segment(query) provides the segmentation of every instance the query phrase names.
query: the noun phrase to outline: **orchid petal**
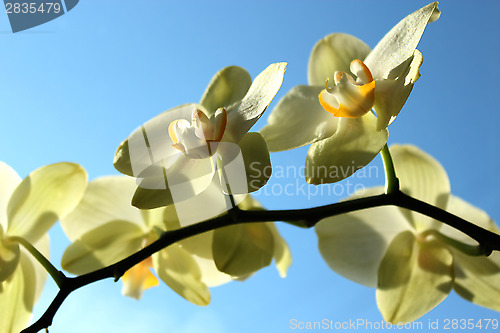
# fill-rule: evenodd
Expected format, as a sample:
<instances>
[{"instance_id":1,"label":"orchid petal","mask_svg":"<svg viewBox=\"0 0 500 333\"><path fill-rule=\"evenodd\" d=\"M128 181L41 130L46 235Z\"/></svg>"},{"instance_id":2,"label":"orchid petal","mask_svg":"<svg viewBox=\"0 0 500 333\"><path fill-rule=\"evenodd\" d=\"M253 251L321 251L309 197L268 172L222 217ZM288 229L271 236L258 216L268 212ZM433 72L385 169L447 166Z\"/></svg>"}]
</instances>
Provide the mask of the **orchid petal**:
<instances>
[{"instance_id":1,"label":"orchid petal","mask_svg":"<svg viewBox=\"0 0 500 333\"><path fill-rule=\"evenodd\" d=\"M266 225L270 230L273 236L274 250L273 257L275 261L276 266L281 277L286 278L288 270L292 263L292 257L291 252L285 240L279 233L277 228L273 222L268 222Z\"/></svg>"},{"instance_id":2,"label":"orchid petal","mask_svg":"<svg viewBox=\"0 0 500 333\"><path fill-rule=\"evenodd\" d=\"M122 292L123 295L139 300L142 296L143 292L147 289L157 286L159 283L158 279L154 276L150 269L153 267L152 262L152 258L148 256L148 258L139 263L131 268L125 272L121 278L123 283Z\"/></svg>"},{"instance_id":3,"label":"orchid petal","mask_svg":"<svg viewBox=\"0 0 500 333\"><path fill-rule=\"evenodd\" d=\"M77 164L69 163L58 163L39 168L31 173L21 182L12 195L7 208L9 225L6 233L12 236L21 236L30 242L34 242L47 232L59 218L63 218L74 209L83 196L87 183L87 175L84 169Z\"/></svg>"},{"instance_id":4,"label":"orchid petal","mask_svg":"<svg viewBox=\"0 0 500 333\"><path fill-rule=\"evenodd\" d=\"M246 224L234 225L214 230L212 249L215 262L218 269L223 272L233 276L245 276L271 264L274 253L274 240L273 235L265 223L252 223Z\"/></svg>"},{"instance_id":5,"label":"orchid petal","mask_svg":"<svg viewBox=\"0 0 500 333\"><path fill-rule=\"evenodd\" d=\"M17 333L24 329L28 323L31 316L32 309L37 297L38 291L43 286L37 285L37 280L32 280L36 275L35 264L27 256L23 254L20 263L19 267L8 280L0 283L0 331L4 333Z\"/></svg>"},{"instance_id":6,"label":"orchid petal","mask_svg":"<svg viewBox=\"0 0 500 333\"><path fill-rule=\"evenodd\" d=\"M198 109L204 110L200 105L194 104L186 104L166 111L151 119L131 133L127 139L120 144L115 154L114 165L116 169L120 172L130 176L138 177L149 167L161 163L162 160L167 160L170 164L175 161L174 157L178 155L179 151L172 146L174 143L169 135L169 128L171 123L177 120L183 119L190 122L194 111Z\"/></svg>"},{"instance_id":7,"label":"orchid petal","mask_svg":"<svg viewBox=\"0 0 500 333\"><path fill-rule=\"evenodd\" d=\"M269 66L255 78L251 86L242 101L227 109L228 117L228 121L226 131L235 142L238 142L241 138L256 122L267 108L282 85L284 75L286 68L286 62L272 64Z\"/></svg>"},{"instance_id":8,"label":"orchid petal","mask_svg":"<svg viewBox=\"0 0 500 333\"><path fill-rule=\"evenodd\" d=\"M140 211L129 204L137 185L133 178L122 176L109 176L95 179L90 182L86 190L82 199L74 211L67 216L61 219L61 225L65 233L72 242L84 234L95 228L115 220L127 221L135 224L141 228L146 229Z\"/></svg>"},{"instance_id":9,"label":"orchid petal","mask_svg":"<svg viewBox=\"0 0 500 333\"><path fill-rule=\"evenodd\" d=\"M207 287L201 280L202 277L199 266L191 254L177 244L173 245L153 255L153 263L158 276L172 289L187 300L197 305L208 305L210 301L210 293Z\"/></svg>"},{"instance_id":10,"label":"orchid petal","mask_svg":"<svg viewBox=\"0 0 500 333\"><path fill-rule=\"evenodd\" d=\"M440 14L437 2L433 2L409 15L402 20L387 33L367 56L364 61L372 73L375 79L394 79L401 76L404 73L408 71L403 65L412 56L428 23L435 21L439 18Z\"/></svg>"},{"instance_id":11,"label":"orchid petal","mask_svg":"<svg viewBox=\"0 0 500 333\"><path fill-rule=\"evenodd\" d=\"M243 68L235 66L228 66L216 73L210 82L201 99L200 104L204 106L208 112L209 116L215 113L218 108L222 107L226 108L235 103L243 99L252 84L252 80L250 74Z\"/></svg>"},{"instance_id":12,"label":"orchid petal","mask_svg":"<svg viewBox=\"0 0 500 333\"><path fill-rule=\"evenodd\" d=\"M452 268L453 258L449 251L437 241L419 242L410 230L396 236L389 246L385 255L380 264L378 274L378 286L376 294L377 303L385 321L393 323L393 324L411 322L416 320L431 310L445 299L451 290L453 282L453 272Z\"/></svg>"},{"instance_id":13,"label":"orchid petal","mask_svg":"<svg viewBox=\"0 0 500 333\"><path fill-rule=\"evenodd\" d=\"M19 176L12 168L3 162L0 161L0 218L0 229L7 230L7 205L10 198L12 194L22 179Z\"/></svg>"},{"instance_id":14,"label":"orchid petal","mask_svg":"<svg viewBox=\"0 0 500 333\"><path fill-rule=\"evenodd\" d=\"M145 178L141 179L132 200L132 205L141 209L148 209L166 206L183 201L204 191L212 181L215 172L211 158L194 159L184 155L181 155L170 168L152 166L147 169ZM160 171L153 171L153 168L158 168Z\"/></svg>"},{"instance_id":15,"label":"orchid petal","mask_svg":"<svg viewBox=\"0 0 500 333\"><path fill-rule=\"evenodd\" d=\"M350 64L352 60L357 59L364 60L371 50L369 46L359 39L351 35L340 33L335 33L329 35L317 42L312 51L309 59L308 70L308 81L310 85L324 87L328 78L332 78L336 71L346 72L350 72Z\"/></svg>"},{"instance_id":16,"label":"orchid petal","mask_svg":"<svg viewBox=\"0 0 500 333\"><path fill-rule=\"evenodd\" d=\"M248 184L246 192L239 191L239 194L248 193L256 191L266 184L271 175L271 164L269 152L267 148L267 145L262 136L258 133L253 132L251 133L247 133L238 144L240 148L244 162L245 171L246 175L245 178Z\"/></svg>"},{"instance_id":17,"label":"orchid petal","mask_svg":"<svg viewBox=\"0 0 500 333\"><path fill-rule=\"evenodd\" d=\"M371 287L377 287L378 267L390 243L395 236L411 227L405 218L397 208L392 206L386 206L356 211L324 219L315 226L315 230L318 237L318 247L323 258L332 270L353 281ZM350 200L383 193L384 189L380 187L368 189L359 194L349 197Z\"/></svg>"},{"instance_id":18,"label":"orchid petal","mask_svg":"<svg viewBox=\"0 0 500 333\"><path fill-rule=\"evenodd\" d=\"M450 194L447 206L447 211L492 232L500 234L500 231L496 224L486 212L476 207L456 196ZM443 223L440 232L451 238L470 245L477 245L478 243L470 237L458 230Z\"/></svg>"},{"instance_id":19,"label":"orchid petal","mask_svg":"<svg viewBox=\"0 0 500 333\"><path fill-rule=\"evenodd\" d=\"M413 197L443 209L446 209L450 192L450 183L446 172L440 163L431 156L414 146L410 145L392 145L390 151L394 162L396 174L400 181L401 190L407 194ZM417 231L429 229L439 229L441 224L428 217L422 215L405 209L404 213L413 224Z\"/></svg>"},{"instance_id":20,"label":"orchid petal","mask_svg":"<svg viewBox=\"0 0 500 333\"><path fill-rule=\"evenodd\" d=\"M318 95L325 86L315 87L300 85L293 88L281 99L268 117L268 124L259 131L266 141L271 152L281 151L299 147L330 137L337 129L338 118L334 117L323 109L318 100Z\"/></svg>"},{"instance_id":21,"label":"orchid petal","mask_svg":"<svg viewBox=\"0 0 500 333\"><path fill-rule=\"evenodd\" d=\"M375 81L375 101L373 107L377 115L377 130L381 130L385 128L394 121L405 103L411 92L414 84L418 79L420 77L419 68L423 61L422 55L419 50L415 50L414 55L405 62L401 66L405 68L405 72L399 77L391 79L380 79Z\"/></svg>"},{"instance_id":22,"label":"orchid petal","mask_svg":"<svg viewBox=\"0 0 500 333\"><path fill-rule=\"evenodd\" d=\"M292 262L292 258L290 250L285 240L281 236L277 228L273 222L267 222L266 225L270 230L273 236L274 244L274 252L273 256L279 273L282 278L286 277L287 272ZM260 203L253 197L251 195L247 195L245 198L238 206L241 210L264 210Z\"/></svg>"},{"instance_id":23,"label":"orchid petal","mask_svg":"<svg viewBox=\"0 0 500 333\"><path fill-rule=\"evenodd\" d=\"M144 240L144 231L134 223L118 221L111 221L88 232L75 241L65 250L62 260L62 267L67 271L74 274L84 274L117 262L134 253L142 248Z\"/></svg>"},{"instance_id":24,"label":"orchid petal","mask_svg":"<svg viewBox=\"0 0 500 333\"><path fill-rule=\"evenodd\" d=\"M200 269L201 273L201 282L205 284L209 287L213 287L221 285L229 282L234 279L229 275L219 271L216 266L214 260L200 257L193 255L193 257L197 263Z\"/></svg>"},{"instance_id":25,"label":"orchid petal","mask_svg":"<svg viewBox=\"0 0 500 333\"><path fill-rule=\"evenodd\" d=\"M418 69L422 63L422 55L416 48L428 23L438 20L440 14L437 1L420 9L409 15L392 28L368 55L364 61L371 71L376 81L375 103L374 108L378 117L377 131L385 128L394 121L403 106L411 91L414 84L420 75Z\"/></svg>"},{"instance_id":26,"label":"orchid petal","mask_svg":"<svg viewBox=\"0 0 500 333\"><path fill-rule=\"evenodd\" d=\"M168 223L171 225L177 224L181 226L185 226L200 222L217 216L227 212L231 208L233 203L228 196L224 194L218 177L214 177L212 183L208 186L206 190L197 195L186 200L175 203L175 209L178 221L179 222L171 221ZM244 195L233 195L234 204L238 204L244 197ZM202 254L196 253L202 256Z\"/></svg>"},{"instance_id":27,"label":"orchid petal","mask_svg":"<svg viewBox=\"0 0 500 333\"><path fill-rule=\"evenodd\" d=\"M500 311L500 253L496 252L492 253L489 257L485 257L469 256L457 250L453 250L455 271L455 277L454 290L465 299L476 304L498 311Z\"/></svg>"},{"instance_id":28,"label":"orchid petal","mask_svg":"<svg viewBox=\"0 0 500 333\"><path fill-rule=\"evenodd\" d=\"M0 233L0 283L8 279L15 271L18 267L21 256L21 252L19 244L8 240Z\"/></svg>"},{"instance_id":29,"label":"orchid petal","mask_svg":"<svg viewBox=\"0 0 500 333\"><path fill-rule=\"evenodd\" d=\"M388 130L376 131L376 125L377 119L371 112L364 116L359 118L341 118L339 121L337 131L332 137L313 143L309 150L306 161L306 181L312 184L332 183L337 182L350 176L359 169L367 165L380 151L386 143L388 138Z\"/></svg>"}]
</instances>

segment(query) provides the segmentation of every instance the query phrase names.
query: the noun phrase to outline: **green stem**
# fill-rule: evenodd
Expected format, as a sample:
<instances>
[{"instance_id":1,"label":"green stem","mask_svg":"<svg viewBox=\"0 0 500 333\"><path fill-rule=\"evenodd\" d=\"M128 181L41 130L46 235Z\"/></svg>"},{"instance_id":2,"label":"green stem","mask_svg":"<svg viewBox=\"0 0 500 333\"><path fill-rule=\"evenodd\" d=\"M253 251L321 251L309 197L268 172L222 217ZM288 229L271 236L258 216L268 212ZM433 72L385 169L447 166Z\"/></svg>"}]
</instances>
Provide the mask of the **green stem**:
<instances>
[{"instance_id":1,"label":"green stem","mask_svg":"<svg viewBox=\"0 0 500 333\"><path fill-rule=\"evenodd\" d=\"M54 266L52 264L44 255L40 252L29 242L25 239L21 237L15 236L10 236L9 240L16 242L22 245L45 269L51 276L60 289L66 278L66 276Z\"/></svg>"},{"instance_id":2,"label":"green stem","mask_svg":"<svg viewBox=\"0 0 500 333\"><path fill-rule=\"evenodd\" d=\"M396 175L394 164L387 144L386 144L381 151L381 155L383 162L386 182L385 183L385 190L386 194L392 193L399 190L399 181Z\"/></svg>"}]
</instances>

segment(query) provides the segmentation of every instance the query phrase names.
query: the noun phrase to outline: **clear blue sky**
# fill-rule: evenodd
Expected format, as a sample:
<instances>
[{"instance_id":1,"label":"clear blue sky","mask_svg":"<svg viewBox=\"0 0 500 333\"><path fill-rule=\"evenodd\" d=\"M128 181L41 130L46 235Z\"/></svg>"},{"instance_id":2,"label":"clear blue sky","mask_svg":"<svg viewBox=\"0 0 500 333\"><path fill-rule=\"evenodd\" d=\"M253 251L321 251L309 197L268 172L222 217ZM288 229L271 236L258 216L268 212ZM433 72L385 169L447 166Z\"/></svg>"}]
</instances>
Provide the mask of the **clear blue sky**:
<instances>
[{"instance_id":1,"label":"clear blue sky","mask_svg":"<svg viewBox=\"0 0 500 333\"><path fill-rule=\"evenodd\" d=\"M288 68L282 88L271 106L293 86L306 83L308 57L315 42L331 32L347 32L360 38L373 47L390 28L406 15L425 5L428 1L325 1L313 0L291 1L174 1L82 0L72 11L56 20L24 32L12 35L6 14L0 14L1 73L0 78L0 159L12 166L23 176L42 165L62 161L75 161L86 168L91 178L117 173L111 164L116 147L133 129L160 112L181 104L198 101L213 74L227 65L241 65L254 76L272 62L288 61ZM419 47L424 56L421 77L399 117L390 127L389 143L413 143L436 157L448 171L453 193L487 211L496 221L500 221L499 95L500 1L481 1L442 0L440 4L441 18L427 28ZM286 279L281 279L274 267L264 269L244 283L235 282L212 290L212 304L204 308L194 307L164 286L147 291L140 302L120 296L121 283L105 281L80 290L69 297L57 315L50 332L228 332L290 332L290 320L311 321L326 319L340 322L361 319L373 322L382 320L375 303L375 290L354 284L330 271L319 255L313 230L300 230L287 225L279 225L291 248L294 262ZM420 320L424 325L437 319L500 318L498 313L470 304L453 293L440 306ZM339 200L346 195L323 197L314 194L310 199L304 196L258 197L267 208L307 207ZM272 155L273 166L304 165L306 149ZM52 230L52 259L58 265L67 242L58 226ZM49 283L35 311L35 318L39 317L56 292L55 284ZM374 164L381 171L367 179L354 178L354 182L370 186L383 184L383 175L378 157ZM300 181L290 177L269 183ZM265 124L265 116L256 125L257 130Z\"/></svg>"}]
</instances>

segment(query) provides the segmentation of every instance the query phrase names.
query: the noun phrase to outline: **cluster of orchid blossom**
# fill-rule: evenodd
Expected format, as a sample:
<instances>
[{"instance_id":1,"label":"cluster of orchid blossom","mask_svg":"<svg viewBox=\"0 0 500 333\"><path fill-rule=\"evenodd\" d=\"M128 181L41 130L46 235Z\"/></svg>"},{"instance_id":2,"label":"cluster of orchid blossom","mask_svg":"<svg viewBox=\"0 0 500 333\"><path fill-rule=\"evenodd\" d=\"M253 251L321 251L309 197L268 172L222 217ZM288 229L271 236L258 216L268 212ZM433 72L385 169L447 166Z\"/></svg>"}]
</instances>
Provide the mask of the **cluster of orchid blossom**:
<instances>
[{"instance_id":1,"label":"cluster of orchid blossom","mask_svg":"<svg viewBox=\"0 0 500 333\"><path fill-rule=\"evenodd\" d=\"M403 18L372 50L362 41L351 35L337 33L326 36L313 47L308 66L308 85L297 85L283 97L269 115L268 123L260 132L248 132L270 104L282 85L286 63L273 63L253 80L245 69L234 66L224 68L213 77L199 103L187 104L168 110L140 126L117 149L114 165L124 176L101 177L88 182L86 172L77 164L61 163L45 166L31 173L23 180L6 164L0 163L0 332L19 332L27 325L33 306L40 295L47 273L38 262L48 257L48 230L59 220L71 243L62 256L62 268L69 273L80 275L103 268L131 255L157 240L163 233L213 218L236 208L244 210L263 209L249 193L259 190L268 181L271 162L269 152L288 150L310 144L305 163L306 181L315 185L341 181L369 163L387 144L389 126L399 113L419 76L422 55L416 48L427 24L440 18L437 3L432 3ZM500 256L497 251L490 256L474 257L455 244L472 244L470 238L452 228L417 213L393 206L384 206L326 218L315 225L320 252L332 270L358 283L376 288L377 304L385 320L393 323L414 321L439 304L453 290L471 302L500 311ZM284 278L291 263L290 249L272 222L230 225L188 238L163 249L130 269L122 276L123 294L138 299L145 290L159 284L158 278L185 299L197 305L207 305L210 301L209 287L247 278L273 261ZM481 210L450 194L450 184L445 170L435 159L413 146L395 145L390 150L403 193L475 222L485 229L499 233L495 223ZM353 171L334 175L315 173L316 168L332 166ZM385 192L383 188L374 188L346 199L353 199Z\"/></svg>"}]
</instances>

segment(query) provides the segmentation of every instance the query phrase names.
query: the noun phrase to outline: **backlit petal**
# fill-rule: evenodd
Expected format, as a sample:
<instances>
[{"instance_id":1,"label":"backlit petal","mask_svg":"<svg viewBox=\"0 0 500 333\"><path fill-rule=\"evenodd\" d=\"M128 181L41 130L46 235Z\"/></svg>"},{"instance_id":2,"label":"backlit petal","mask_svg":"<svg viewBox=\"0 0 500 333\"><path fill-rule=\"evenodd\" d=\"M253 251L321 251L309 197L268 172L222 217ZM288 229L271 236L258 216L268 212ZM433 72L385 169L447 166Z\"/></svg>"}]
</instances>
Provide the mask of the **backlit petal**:
<instances>
[{"instance_id":1,"label":"backlit petal","mask_svg":"<svg viewBox=\"0 0 500 333\"><path fill-rule=\"evenodd\" d=\"M136 299L140 299L144 291L150 288L157 286L159 283L158 279L154 276L150 269L153 268L151 256L149 258L132 267L131 269L127 270L121 278L123 285L122 290L122 294Z\"/></svg>"},{"instance_id":2,"label":"backlit petal","mask_svg":"<svg viewBox=\"0 0 500 333\"><path fill-rule=\"evenodd\" d=\"M492 253L489 257L472 257L453 249L455 268L455 281L454 288L457 293L465 299L476 304L498 311L500 311L500 253L496 252Z\"/></svg>"},{"instance_id":3,"label":"backlit petal","mask_svg":"<svg viewBox=\"0 0 500 333\"><path fill-rule=\"evenodd\" d=\"M286 68L286 63L276 63L270 65L255 78L251 86L242 101L227 109L228 116L227 131L232 140L238 142L241 138L256 122L267 108L282 85L284 75Z\"/></svg>"},{"instance_id":4,"label":"backlit petal","mask_svg":"<svg viewBox=\"0 0 500 333\"><path fill-rule=\"evenodd\" d=\"M386 206L356 211L324 219L315 226L315 230L318 237L318 247L323 258L332 270L353 281L371 287L377 287L378 267L386 252L387 248L394 237L400 233L411 228L406 219L396 207ZM380 194L384 191L382 187L366 189L362 194L357 194L348 198L349 200L367 196Z\"/></svg>"},{"instance_id":5,"label":"backlit petal","mask_svg":"<svg viewBox=\"0 0 500 333\"><path fill-rule=\"evenodd\" d=\"M226 108L235 103L243 99L251 85L252 81L250 74L243 68L235 66L228 66L216 73L210 82L203 95L199 103L204 106L211 116L218 108L222 107Z\"/></svg>"},{"instance_id":6,"label":"backlit petal","mask_svg":"<svg viewBox=\"0 0 500 333\"><path fill-rule=\"evenodd\" d=\"M108 176L95 179L90 182L81 201L73 212L61 219L61 224L64 231L68 238L73 241L84 234L95 228L115 220L127 221L136 224L140 227L145 229L145 225L139 210L131 206L130 203L137 186L136 182L133 178L124 176Z\"/></svg>"},{"instance_id":7,"label":"backlit petal","mask_svg":"<svg viewBox=\"0 0 500 333\"><path fill-rule=\"evenodd\" d=\"M376 296L378 306L385 320L394 324L411 322L416 320L431 310L445 299L451 290L453 282L452 255L447 249L437 241L419 242L410 230L397 235L389 246L386 253L379 266L378 285Z\"/></svg>"},{"instance_id":8,"label":"backlit petal","mask_svg":"<svg viewBox=\"0 0 500 333\"><path fill-rule=\"evenodd\" d=\"M12 168L3 162L0 161L0 218L0 228L3 228L4 232L7 228L7 205L10 198L12 194L22 179L19 176Z\"/></svg>"},{"instance_id":9,"label":"backlit petal","mask_svg":"<svg viewBox=\"0 0 500 333\"><path fill-rule=\"evenodd\" d=\"M197 263L191 254L177 244L173 244L167 248L153 255L153 261L155 269L159 277L172 289L187 300L197 305L208 305L210 301L210 293L207 287L201 280L202 278L200 269Z\"/></svg>"},{"instance_id":10,"label":"backlit petal","mask_svg":"<svg viewBox=\"0 0 500 333\"><path fill-rule=\"evenodd\" d=\"M308 68L308 81L310 85L324 87L326 80L329 78L333 79L334 73L338 71L345 72L349 72L351 60L359 59L363 60L369 53L371 48L362 41L354 36L342 33L335 33L329 35L317 42L312 51L309 59Z\"/></svg>"},{"instance_id":11,"label":"backlit petal","mask_svg":"<svg viewBox=\"0 0 500 333\"><path fill-rule=\"evenodd\" d=\"M368 113L364 116L359 118L340 118L338 128L336 132L332 137L313 143L308 153L306 161L306 181L312 184L332 183L337 182L350 176L359 169L367 165L380 151L387 141L388 137L388 130L376 131L376 118L372 113Z\"/></svg>"},{"instance_id":12,"label":"backlit petal","mask_svg":"<svg viewBox=\"0 0 500 333\"><path fill-rule=\"evenodd\" d=\"M446 172L440 163L431 156L415 146L409 145L392 145L390 150L394 163L397 177L399 178L402 191L418 199L443 209L446 209L450 192L450 183ZM432 228L440 228L441 223L420 214L403 209L404 213L414 225L417 230L420 231Z\"/></svg>"},{"instance_id":13,"label":"backlit petal","mask_svg":"<svg viewBox=\"0 0 500 333\"><path fill-rule=\"evenodd\" d=\"M259 131L266 141L271 152L280 151L296 148L331 136L335 131L337 127L338 119L330 115L320 104L318 100L318 95L324 87L324 83L320 86L310 86L300 85L293 88L281 99L268 117L268 124Z\"/></svg>"},{"instance_id":14,"label":"backlit petal","mask_svg":"<svg viewBox=\"0 0 500 333\"><path fill-rule=\"evenodd\" d=\"M58 219L64 217L74 209L83 196L87 183L87 175L85 171L81 166L71 163L58 163L39 168L28 175L19 185L14 192L9 202L7 210L9 222L9 225L6 233L12 236L21 236L30 242L34 242L47 232Z\"/></svg>"}]
</instances>

